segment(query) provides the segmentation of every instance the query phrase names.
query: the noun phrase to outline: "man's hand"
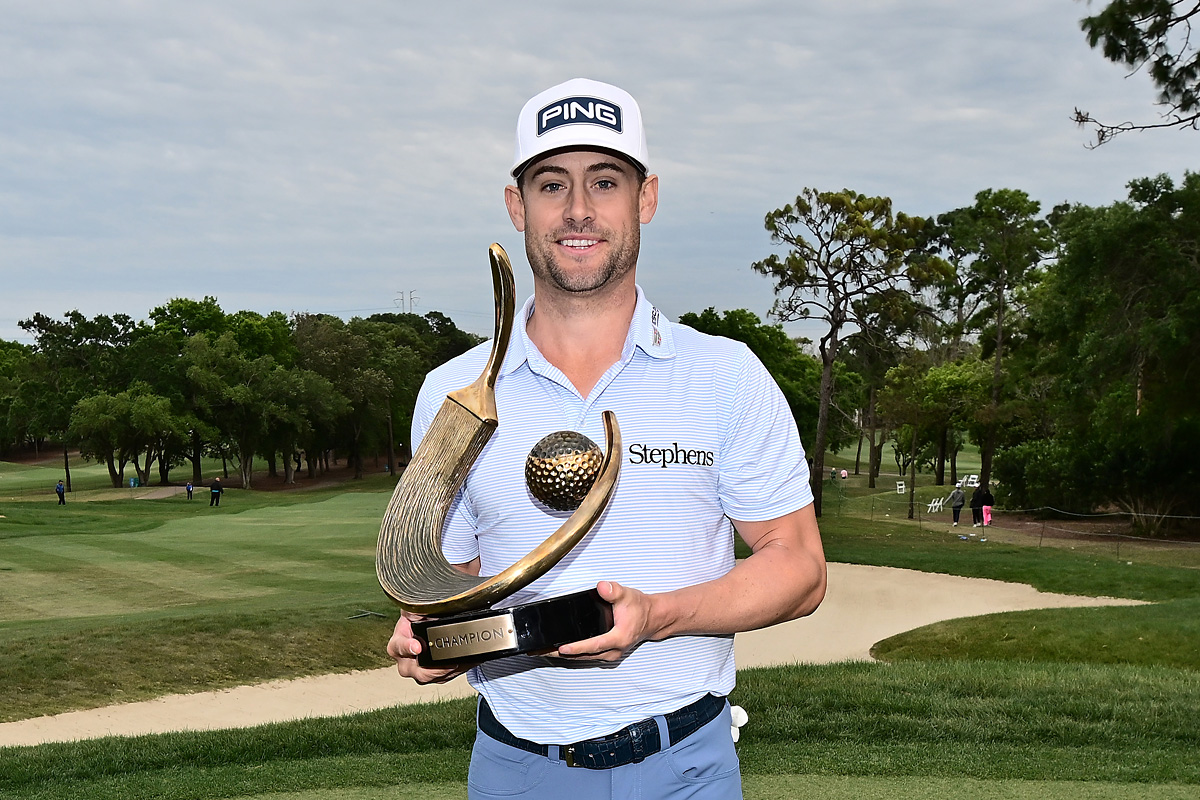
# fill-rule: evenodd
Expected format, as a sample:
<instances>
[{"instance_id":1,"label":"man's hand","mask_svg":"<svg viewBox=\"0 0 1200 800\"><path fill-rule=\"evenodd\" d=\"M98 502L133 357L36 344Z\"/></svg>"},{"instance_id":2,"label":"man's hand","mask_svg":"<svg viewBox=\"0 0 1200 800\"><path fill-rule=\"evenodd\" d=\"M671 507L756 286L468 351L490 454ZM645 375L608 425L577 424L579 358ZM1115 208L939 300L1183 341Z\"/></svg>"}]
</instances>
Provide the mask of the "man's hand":
<instances>
[{"instance_id":1,"label":"man's hand","mask_svg":"<svg viewBox=\"0 0 1200 800\"><path fill-rule=\"evenodd\" d=\"M614 626L610 631L595 637L559 647L557 655L563 659L615 662L620 660L635 646L651 636L654 630L651 624L652 597L636 589L610 581L602 581L596 587L603 599L613 605Z\"/></svg>"},{"instance_id":2,"label":"man's hand","mask_svg":"<svg viewBox=\"0 0 1200 800\"><path fill-rule=\"evenodd\" d=\"M426 668L419 665L416 659L422 648L421 642L413 637L409 617L402 614L387 645L387 654L396 661L400 675L413 679L417 684L445 683L466 672L471 665L459 665L443 668Z\"/></svg>"}]
</instances>

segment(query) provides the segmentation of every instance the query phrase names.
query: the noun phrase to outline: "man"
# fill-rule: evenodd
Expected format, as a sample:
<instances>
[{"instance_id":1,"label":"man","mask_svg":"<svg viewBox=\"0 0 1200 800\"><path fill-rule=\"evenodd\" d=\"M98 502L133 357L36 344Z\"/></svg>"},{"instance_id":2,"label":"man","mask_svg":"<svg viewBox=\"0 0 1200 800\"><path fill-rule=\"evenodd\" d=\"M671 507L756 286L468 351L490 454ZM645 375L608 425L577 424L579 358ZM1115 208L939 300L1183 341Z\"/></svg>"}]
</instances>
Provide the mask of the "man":
<instances>
[{"instance_id":1,"label":"man","mask_svg":"<svg viewBox=\"0 0 1200 800\"><path fill-rule=\"evenodd\" d=\"M740 777L725 697L734 685L733 634L812 613L825 593L825 562L812 504L807 463L791 413L776 384L745 346L672 323L650 304L635 282L641 226L652 220L658 203L658 176L647 173L647 150L639 108L631 96L614 86L576 78L530 99L518 118L516 158L504 197L511 221L524 236L535 292L520 312L496 387L499 427L473 466L447 520L441 544L448 559L470 574L495 574L530 551L563 520L532 501L524 487L524 458L540 437L567 428L603 442L602 411L614 411L624 440L620 478L607 510L583 542L546 575L506 601L511 605L595 587L614 606L614 628L601 636L560 647L553 657L518 656L488 661L467 676L480 695L479 724L468 781L472 797L741 797ZM429 374L414 413L413 441L419 443L446 394L477 379L490 347L483 345ZM422 683L448 681L464 670L419 668L408 618L401 618L387 647L402 674ZM734 565L731 521L754 554Z\"/></svg>"},{"instance_id":2,"label":"man","mask_svg":"<svg viewBox=\"0 0 1200 800\"><path fill-rule=\"evenodd\" d=\"M55 488L58 500L58 505L65 505L65 486L63 480L59 480Z\"/></svg>"},{"instance_id":3,"label":"man","mask_svg":"<svg viewBox=\"0 0 1200 800\"><path fill-rule=\"evenodd\" d=\"M981 485L976 487L971 497L970 504L972 512L972 517L973 527L981 527L983 523L983 509L985 488Z\"/></svg>"},{"instance_id":4,"label":"man","mask_svg":"<svg viewBox=\"0 0 1200 800\"><path fill-rule=\"evenodd\" d=\"M966 501L965 494L961 487L961 483L956 483L954 488L949 497L951 503L953 515L953 526L959 525L961 511Z\"/></svg>"},{"instance_id":5,"label":"man","mask_svg":"<svg viewBox=\"0 0 1200 800\"><path fill-rule=\"evenodd\" d=\"M210 487L210 507L216 506L219 507L221 496L223 492L223 488L219 477L214 479Z\"/></svg>"}]
</instances>

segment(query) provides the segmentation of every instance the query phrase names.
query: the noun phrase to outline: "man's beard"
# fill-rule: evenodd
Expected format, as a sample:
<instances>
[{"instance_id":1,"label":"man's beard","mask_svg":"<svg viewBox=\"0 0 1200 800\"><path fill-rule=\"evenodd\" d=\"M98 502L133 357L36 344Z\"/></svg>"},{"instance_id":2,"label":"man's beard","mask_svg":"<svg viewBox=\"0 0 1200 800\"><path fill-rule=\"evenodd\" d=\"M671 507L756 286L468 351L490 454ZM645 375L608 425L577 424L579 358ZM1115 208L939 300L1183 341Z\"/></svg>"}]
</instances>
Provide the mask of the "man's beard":
<instances>
[{"instance_id":1,"label":"man's beard","mask_svg":"<svg viewBox=\"0 0 1200 800\"><path fill-rule=\"evenodd\" d=\"M634 225L620 247L614 248L598 269L590 272L564 270L554 258L556 242L564 238L583 237L590 234L601 235L597 232L581 229L559 230L543 240L533 240L526 238L527 257L535 274L563 291L574 293L586 293L595 291L624 277L635 267L640 247L640 230ZM615 239L606 232L601 236L610 246Z\"/></svg>"}]
</instances>

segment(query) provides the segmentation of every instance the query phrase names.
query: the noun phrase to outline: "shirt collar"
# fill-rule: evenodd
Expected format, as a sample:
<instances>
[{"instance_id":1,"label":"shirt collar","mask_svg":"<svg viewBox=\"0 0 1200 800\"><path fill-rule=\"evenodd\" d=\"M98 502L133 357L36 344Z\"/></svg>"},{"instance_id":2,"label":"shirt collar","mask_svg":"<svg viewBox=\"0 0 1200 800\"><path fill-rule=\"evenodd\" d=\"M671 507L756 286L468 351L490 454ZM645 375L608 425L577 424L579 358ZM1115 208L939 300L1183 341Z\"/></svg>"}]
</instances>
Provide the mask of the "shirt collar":
<instances>
[{"instance_id":1,"label":"shirt collar","mask_svg":"<svg viewBox=\"0 0 1200 800\"><path fill-rule=\"evenodd\" d=\"M634 347L654 358L666 359L675 357L675 349L671 326L665 315L649 302L640 286L636 286L637 299L632 320L622 353L622 359L629 359ZM530 295L516 315L514 334L511 339L500 373L506 375L516 370L528 361L531 352L536 352L536 348L529 339L526 325L534 310L534 297Z\"/></svg>"}]
</instances>

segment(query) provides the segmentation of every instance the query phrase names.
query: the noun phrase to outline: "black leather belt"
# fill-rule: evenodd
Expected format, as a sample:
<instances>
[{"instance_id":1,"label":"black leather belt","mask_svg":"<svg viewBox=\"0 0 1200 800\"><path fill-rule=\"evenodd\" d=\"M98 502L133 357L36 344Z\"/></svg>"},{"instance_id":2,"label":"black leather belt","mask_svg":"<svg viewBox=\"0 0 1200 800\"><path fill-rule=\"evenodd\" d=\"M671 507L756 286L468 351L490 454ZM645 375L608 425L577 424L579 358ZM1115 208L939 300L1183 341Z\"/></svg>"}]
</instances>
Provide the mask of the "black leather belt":
<instances>
[{"instance_id":1,"label":"black leather belt","mask_svg":"<svg viewBox=\"0 0 1200 800\"><path fill-rule=\"evenodd\" d=\"M569 766L596 769L607 769L639 762L663 749L657 723L653 718L632 724L610 735L558 747L561 759ZM679 710L665 715L669 739L668 747L678 743L717 717L725 706L725 698L710 694ZM480 697L478 719L479 729L495 740L528 752L549 757L551 747L515 736L497 720L486 701Z\"/></svg>"}]
</instances>

